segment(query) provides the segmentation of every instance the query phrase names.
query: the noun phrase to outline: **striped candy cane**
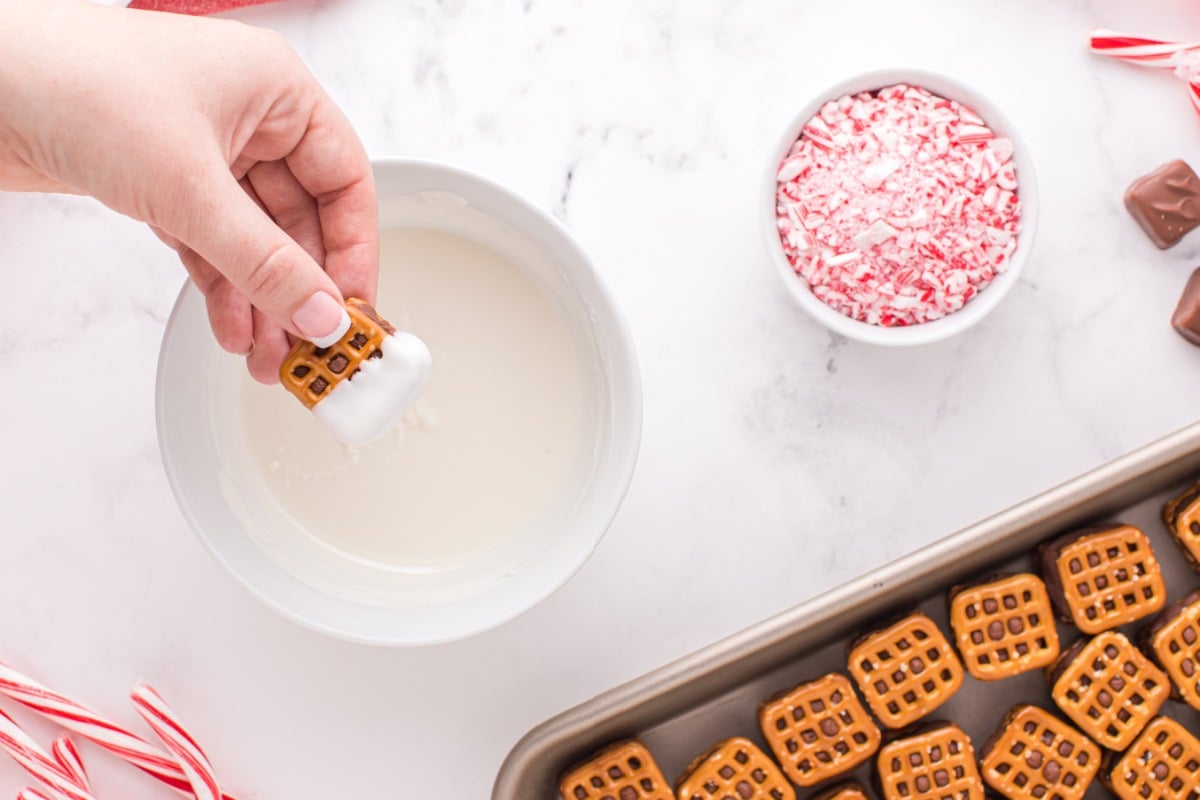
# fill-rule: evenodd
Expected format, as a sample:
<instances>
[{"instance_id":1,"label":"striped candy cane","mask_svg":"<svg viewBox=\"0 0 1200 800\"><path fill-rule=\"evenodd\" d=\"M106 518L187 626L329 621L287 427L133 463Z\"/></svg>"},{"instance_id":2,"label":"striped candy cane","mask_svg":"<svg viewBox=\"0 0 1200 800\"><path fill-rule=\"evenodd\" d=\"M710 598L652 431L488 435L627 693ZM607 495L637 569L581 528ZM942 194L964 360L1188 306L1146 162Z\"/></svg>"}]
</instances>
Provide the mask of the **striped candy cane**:
<instances>
[{"instance_id":1,"label":"striped candy cane","mask_svg":"<svg viewBox=\"0 0 1200 800\"><path fill-rule=\"evenodd\" d=\"M17 796L17 800L55 800L37 788L31 787L26 787L19 792Z\"/></svg>"},{"instance_id":2,"label":"striped candy cane","mask_svg":"<svg viewBox=\"0 0 1200 800\"><path fill-rule=\"evenodd\" d=\"M53 743L51 753L55 760L79 787L91 792L90 780L74 741L69 736L61 736Z\"/></svg>"},{"instance_id":3,"label":"striped candy cane","mask_svg":"<svg viewBox=\"0 0 1200 800\"><path fill-rule=\"evenodd\" d=\"M221 792L209 759L192 736L187 731L174 713L154 689L145 685L140 685L133 690L131 697L135 708L177 760L189 780L197 800L219 800Z\"/></svg>"},{"instance_id":4,"label":"striped candy cane","mask_svg":"<svg viewBox=\"0 0 1200 800\"><path fill-rule=\"evenodd\" d=\"M1172 43L1159 40L1130 36L1107 30L1099 29L1090 34L1090 50L1095 53L1145 67L1170 70L1187 83L1189 96L1196 111L1200 114L1200 43Z\"/></svg>"},{"instance_id":5,"label":"striped candy cane","mask_svg":"<svg viewBox=\"0 0 1200 800\"><path fill-rule=\"evenodd\" d=\"M192 785L187 775L174 758L125 729L101 717L90 710L0 663L0 693L36 711L61 726L89 740L184 794L193 795ZM230 795L224 794L222 800L235 800Z\"/></svg>"},{"instance_id":6,"label":"striped candy cane","mask_svg":"<svg viewBox=\"0 0 1200 800\"><path fill-rule=\"evenodd\" d=\"M89 791L78 785L67 771L63 769L51 755L47 753L22 729L6 714L0 711L0 745L19 765L50 790L51 797L69 800L94 800Z\"/></svg>"}]
</instances>

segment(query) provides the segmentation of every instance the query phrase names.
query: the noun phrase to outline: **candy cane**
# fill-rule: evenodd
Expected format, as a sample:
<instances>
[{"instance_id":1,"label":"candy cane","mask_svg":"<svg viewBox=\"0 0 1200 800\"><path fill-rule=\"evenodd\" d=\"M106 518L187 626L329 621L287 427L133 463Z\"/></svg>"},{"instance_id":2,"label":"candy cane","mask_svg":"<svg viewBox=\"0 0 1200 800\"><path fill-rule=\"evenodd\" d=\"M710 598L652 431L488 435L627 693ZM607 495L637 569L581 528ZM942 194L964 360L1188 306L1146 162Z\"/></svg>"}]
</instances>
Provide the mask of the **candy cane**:
<instances>
[{"instance_id":1,"label":"candy cane","mask_svg":"<svg viewBox=\"0 0 1200 800\"><path fill-rule=\"evenodd\" d=\"M17 796L17 800L55 800L34 787L26 787L19 792Z\"/></svg>"},{"instance_id":2,"label":"candy cane","mask_svg":"<svg viewBox=\"0 0 1200 800\"><path fill-rule=\"evenodd\" d=\"M176 758L189 780L197 800L218 800L221 796L221 791L207 756L158 693L150 686L140 685L133 690L131 698L136 709Z\"/></svg>"},{"instance_id":3,"label":"candy cane","mask_svg":"<svg viewBox=\"0 0 1200 800\"><path fill-rule=\"evenodd\" d=\"M1129 36L1108 30L1098 29L1090 34L1090 50L1095 53L1145 67L1172 70L1177 76L1188 82L1188 93L1194 108L1200 113L1200 43L1172 43L1159 40Z\"/></svg>"},{"instance_id":4,"label":"candy cane","mask_svg":"<svg viewBox=\"0 0 1200 800\"><path fill-rule=\"evenodd\" d=\"M89 791L76 784L72 777L22 729L6 714L0 711L0 748L4 749L19 765L49 789L54 797L60 797L69 800L94 800Z\"/></svg>"},{"instance_id":5,"label":"candy cane","mask_svg":"<svg viewBox=\"0 0 1200 800\"><path fill-rule=\"evenodd\" d=\"M192 787L187 775L171 756L127 730L107 720L88 709L34 681L5 665L0 664L0 692L45 716L64 728L76 733L184 794L192 795ZM223 800L235 800L232 796L225 794Z\"/></svg>"},{"instance_id":6,"label":"candy cane","mask_svg":"<svg viewBox=\"0 0 1200 800\"><path fill-rule=\"evenodd\" d=\"M53 743L51 753L55 760L78 786L86 790L91 790L89 777L74 741L69 736L62 736Z\"/></svg>"}]
</instances>

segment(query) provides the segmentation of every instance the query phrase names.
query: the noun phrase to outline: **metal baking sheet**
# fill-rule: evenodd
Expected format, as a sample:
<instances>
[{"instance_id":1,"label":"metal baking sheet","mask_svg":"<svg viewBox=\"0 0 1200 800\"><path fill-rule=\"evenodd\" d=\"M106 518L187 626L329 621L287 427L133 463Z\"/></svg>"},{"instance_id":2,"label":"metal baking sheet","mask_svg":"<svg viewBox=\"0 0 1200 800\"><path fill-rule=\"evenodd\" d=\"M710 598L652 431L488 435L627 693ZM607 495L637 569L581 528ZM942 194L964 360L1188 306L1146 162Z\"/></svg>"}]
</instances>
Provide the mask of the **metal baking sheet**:
<instances>
[{"instance_id":1,"label":"metal baking sheet","mask_svg":"<svg viewBox=\"0 0 1200 800\"><path fill-rule=\"evenodd\" d=\"M774 617L594 698L539 725L518 742L503 764L493 787L492 800L557 800L557 778L564 769L614 740L637 735L647 744L670 781L676 779L692 758L721 738L745 735L767 750L757 724L757 708L762 698L833 670L846 671L846 642L882 619L919 606L950 635L945 597L950 586L1001 571L1037 571L1031 553L1036 544L1080 526L1118 520L1139 526L1147 533L1162 564L1171 602L1200 585L1200 576L1189 568L1158 516L1166 499L1200 476L1200 424L1196 424L1000 513ZM955 721L969 733L978 749L1014 704L1027 701L1054 709L1041 670L989 684L966 677L961 691L931 716ZM1163 711L1200 735L1200 715L1180 703L1169 700ZM1071 625L1058 622L1063 648L1080 635ZM851 774L870 788L870 768L865 765ZM1096 780L1087 799L1112 797ZM798 798L812 797L820 787L798 791ZM1121 629L1129 636L1148 620Z\"/></svg>"}]
</instances>

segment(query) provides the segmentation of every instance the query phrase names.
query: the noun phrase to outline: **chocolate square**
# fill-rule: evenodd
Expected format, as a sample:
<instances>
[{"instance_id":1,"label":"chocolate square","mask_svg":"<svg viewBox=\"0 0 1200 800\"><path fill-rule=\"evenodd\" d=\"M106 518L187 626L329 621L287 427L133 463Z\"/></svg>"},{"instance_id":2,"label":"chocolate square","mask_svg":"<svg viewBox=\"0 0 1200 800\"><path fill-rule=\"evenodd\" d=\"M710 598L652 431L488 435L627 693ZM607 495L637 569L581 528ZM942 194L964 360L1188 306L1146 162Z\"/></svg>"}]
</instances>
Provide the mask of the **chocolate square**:
<instances>
[{"instance_id":1,"label":"chocolate square","mask_svg":"<svg viewBox=\"0 0 1200 800\"><path fill-rule=\"evenodd\" d=\"M1188 233L1200 224L1200 178L1183 160L1175 160L1136 180L1125 193L1124 202L1128 211L1159 249L1166 249L1176 244Z\"/></svg>"},{"instance_id":2,"label":"chocolate square","mask_svg":"<svg viewBox=\"0 0 1200 800\"><path fill-rule=\"evenodd\" d=\"M1172 316L1171 323L1176 332L1193 344L1200 345L1200 268L1197 268L1189 277Z\"/></svg>"}]
</instances>

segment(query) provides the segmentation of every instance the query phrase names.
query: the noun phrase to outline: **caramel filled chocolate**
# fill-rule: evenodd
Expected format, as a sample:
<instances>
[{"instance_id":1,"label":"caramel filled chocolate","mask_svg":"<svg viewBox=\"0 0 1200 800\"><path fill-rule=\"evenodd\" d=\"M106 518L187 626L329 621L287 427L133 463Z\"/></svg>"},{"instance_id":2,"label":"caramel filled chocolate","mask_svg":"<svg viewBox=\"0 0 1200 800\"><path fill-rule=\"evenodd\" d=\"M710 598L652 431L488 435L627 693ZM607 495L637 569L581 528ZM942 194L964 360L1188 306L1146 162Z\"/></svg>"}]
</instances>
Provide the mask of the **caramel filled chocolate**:
<instances>
[{"instance_id":1,"label":"caramel filled chocolate","mask_svg":"<svg viewBox=\"0 0 1200 800\"><path fill-rule=\"evenodd\" d=\"M1136 180L1126 192L1124 202L1128 211L1159 249L1166 249L1176 244L1188 233L1200 224L1200 179L1183 160L1175 160Z\"/></svg>"},{"instance_id":2,"label":"caramel filled chocolate","mask_svg":"<svg viewBox=\"0 0 1200 800\"><path fill-rule=\"evenodd\" d=\"M1187 281L1171 320L1172 326L1180 335L1193 344L1200 345L1200 268L1197 268Z\"/></svg>"},{"instance_id":3,"label":"caramel filled chocolate","mask_svg":"<svg viewBox=\"0 0 1200 800\"><path fill-rule=\"evenodd\" d=\"M1183 160L1175 160L1138 179L1129 187L1124 198L1127 209L1153 242L1161 249L1166 249L1176 244L1189 232L1200 224L1200 179Z\"/></svg>"}]
</instances>

